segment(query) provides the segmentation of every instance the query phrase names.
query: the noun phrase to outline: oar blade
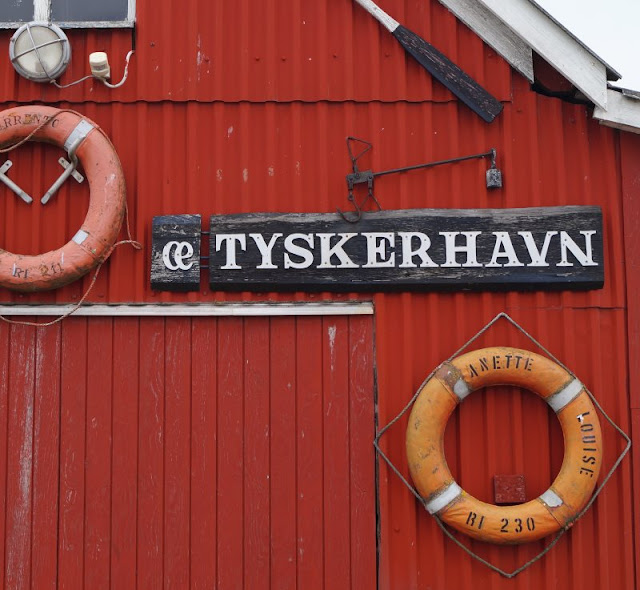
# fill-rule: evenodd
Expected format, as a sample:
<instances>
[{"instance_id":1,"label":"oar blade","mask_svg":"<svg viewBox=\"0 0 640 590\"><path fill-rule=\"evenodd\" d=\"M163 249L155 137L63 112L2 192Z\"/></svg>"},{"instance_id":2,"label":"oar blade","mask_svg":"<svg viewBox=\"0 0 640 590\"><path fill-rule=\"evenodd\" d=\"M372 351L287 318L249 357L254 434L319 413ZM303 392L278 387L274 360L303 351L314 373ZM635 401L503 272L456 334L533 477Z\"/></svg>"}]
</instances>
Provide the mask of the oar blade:
<instances>
[{"instance_id":1,"label":"oar blade","mask_svg":"<svg viewBox=\"0 0 640 590\"><path fill-rule=\"evenodd\" d=\"M485 121L491 123L503 109L503 105L492 95L432 45L402 25L399 25L392 33L405 50L433 76Z\"/></svg>"}]
</instances>

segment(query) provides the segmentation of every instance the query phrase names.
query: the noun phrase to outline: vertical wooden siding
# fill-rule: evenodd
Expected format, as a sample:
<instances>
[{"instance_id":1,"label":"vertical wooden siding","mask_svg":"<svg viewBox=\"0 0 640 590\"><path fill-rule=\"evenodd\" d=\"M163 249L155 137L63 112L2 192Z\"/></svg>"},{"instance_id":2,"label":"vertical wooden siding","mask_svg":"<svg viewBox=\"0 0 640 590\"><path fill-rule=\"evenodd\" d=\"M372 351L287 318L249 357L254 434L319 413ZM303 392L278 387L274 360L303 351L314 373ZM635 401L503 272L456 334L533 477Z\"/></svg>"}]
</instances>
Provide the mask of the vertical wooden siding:
<instances>
[{"instance_id":1,"label":"vertical wooden siding","mask_svg":"<svg viewBox=\"0 0 640 590\"><path fill-rule=\"evenodd\" d=\"M372 318L368 317L292 318L272 319L73 318L46 330L0 324L0 499L1 550L0 587L15 590L25 588L107 588L352 589L376 587L375 481L372 442L374 426Z\"/></svg>"}]
</instances>

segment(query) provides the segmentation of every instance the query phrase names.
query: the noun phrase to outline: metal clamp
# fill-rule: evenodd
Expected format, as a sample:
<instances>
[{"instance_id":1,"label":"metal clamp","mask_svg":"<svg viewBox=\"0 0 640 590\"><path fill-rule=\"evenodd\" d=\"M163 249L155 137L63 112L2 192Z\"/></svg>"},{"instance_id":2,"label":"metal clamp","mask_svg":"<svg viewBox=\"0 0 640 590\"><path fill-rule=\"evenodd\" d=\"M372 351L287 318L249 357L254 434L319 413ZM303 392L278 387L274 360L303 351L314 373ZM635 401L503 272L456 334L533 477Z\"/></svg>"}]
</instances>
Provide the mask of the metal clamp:
<instances>
[{"instance_id":1,"label":"metal clamp","mask_svg":"<svg viewBox=\"0 0 640 590\"><path fill-rule=\"evenodd\" d=\"M360 158L373 147L370 142L350 136L346 140L347 147L350 159L352 163L353 173L347 174L346 179L348 190L348 201L352 203L354 210L353 217L347 217L346 213L337 207L337 211L346 222L353 223L357 223L362 218L363 207L370 198L376 205L378 210L382 210L380 204L373 193L374 173L370 170L360 171L357 164L358 159ZM354 196L354 187L359 184L363 184L367 183L367 194L364 198L361 203L357 203ZM365 147L355 156L350 145L354 142L363 143Z\"/></svg>"},{"instance_id":2,"label":"metal clamp","mask_svg":"<svg viewBox=\"0 0 640 590\"><path fill-rule=\"evenodd\" d=\"M71 175L76 181L80 183L84 180L84 177L79 173L76 170L78 163L78 159L76 155L76 151L84 139L84 137L79 137L69 149L68 154L71 161L70 163L64 158L60 157L58 161L64 169L62 173L41 199L41 204L45 205Z\"/></svg>"},{"instance_id":3,"label":"metal clamp","mask_svg":"<svg viewBox=\"0 0 640 590\"><path fill-rule=\"evenodd\" d=\"M7 160L0 168L0 180L10 189L24 201L29 204L33 201L32 197L23 190L14 182L6 176L6 172L11 168L12 164L12 160Z\"/></svg>"},{"instance_id":4,"label":"metal clamp","mask_svg":"<svg viewBox=\"0 0 640 590\"><path fill-rule=\"evenodd\" d=\"M370 170L366 171L360 171L349 174L346 177L348 189L348 201L352 203L354 210L354 216L350 219L339 207L337 210L344 220L350 223L356 223L361 219L364 207L368 200L372 200L377 208L377 210L382 210L381 206L373 192L374 173ZM354 185L367 183L367 193L361 203L357 203L354 196Z\"/></svg>"}]
</instances>

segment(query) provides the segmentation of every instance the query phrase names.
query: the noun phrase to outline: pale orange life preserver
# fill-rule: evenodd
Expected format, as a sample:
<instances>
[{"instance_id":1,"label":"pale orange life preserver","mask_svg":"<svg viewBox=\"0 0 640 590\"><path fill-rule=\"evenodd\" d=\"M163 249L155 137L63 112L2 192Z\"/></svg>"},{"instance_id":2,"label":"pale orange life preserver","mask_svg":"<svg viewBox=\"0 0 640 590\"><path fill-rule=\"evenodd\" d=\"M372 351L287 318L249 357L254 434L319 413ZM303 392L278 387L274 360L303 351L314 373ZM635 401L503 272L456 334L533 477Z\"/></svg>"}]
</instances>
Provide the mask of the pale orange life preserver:
<instances>
[{"instance_id":1,"label":"pale orange life preserver","mask_svg":"<svg viewBox=\"0 0 640 590\"><path fill-rule=\"evenodd\" d=\"M89 184L90 196L88 210L83 224L67 244L56 250L34 256L16 254L0 249L0 287L24 292L54 289L67 284L81 277L107 257L118 236L124 217L126 206L126 189L123 171L116 151L109 139L94 122L76 112L44 106L33 105L11 108L0 113L0 148L6 148L19 142L37 130L29 140L45 142L62 147L68 152L72 149L82 165Z\"/></svg>"},{"instance_id":2,"label":"pale orange life preserver","mask_svg":"<svg viewBox=\"0 0 640 590\"><path fill-rule=\"evenodd\" d=\"M589 500L596 485L602 462L602 435L597 414L590 398L581 382L559 365L547 358L528 351L512 348L494 347L473 351L442 364L420 390L411 412L406 435L406 444L409 470L416 488L422 497L427 510L454 528L476 539L501 544L517 544L536 540L570 526ZM499 506L483 502L466 493L454 480L444 457L443 437L448 418L459 403L474 390L492 385L515 385L532 391L547 401L559 418L564 437L564 457L559 474L546 492L535 499L519 505Z\"/></svg>"}]
</instances>

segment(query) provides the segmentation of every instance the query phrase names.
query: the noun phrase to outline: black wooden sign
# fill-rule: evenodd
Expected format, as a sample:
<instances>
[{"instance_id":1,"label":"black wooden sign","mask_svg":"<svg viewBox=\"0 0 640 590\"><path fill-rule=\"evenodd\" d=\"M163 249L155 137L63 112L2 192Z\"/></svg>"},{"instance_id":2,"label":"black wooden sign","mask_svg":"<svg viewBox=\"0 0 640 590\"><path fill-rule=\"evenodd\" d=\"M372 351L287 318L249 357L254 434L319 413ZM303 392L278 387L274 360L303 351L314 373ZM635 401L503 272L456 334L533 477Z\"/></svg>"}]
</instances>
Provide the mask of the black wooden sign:
<instances>
[{"instance_id":1,"label":"black wooden sign","mask_svg":"<svg viewBox=\"0 0 640 590\"><path fill-rule=\"evenodd\" d=\"M201 215L171 215L154 217L152 227L151 287L156 290L175 291L196 291L200 289L201 225Z\"/></svg>"},{"instance_id":2,"label":"black wooden sign","mask_svg":"<svg viewBox=\"0 0 640 590\"><path fill-rule=\"evenodd\" d=\"M210 285L215 289L377 290L398 289L470 289L599 288L603 286L602 213L596 206L498 210L401 210L369 213L357 224L349 224L336 214L253 214L213 216L210 223Z\"/></svg>"},{"instance_id":3,"label":"black wooden sign","mask_svg":"<svg viewBox=\"0 0 640 590\"><path fill-rule=\"evenodd\" d=\"M357 224L350 224L336 214L279 214L267 213L212 216L210 222L209 251L209 282L213 290L302 290L306 291L471 290L595 289L604 286L602 215L599 207L568 206L549 208L461 210L433 209L385 211L368 213ZM182 273L175 260L170 273Z\"/></svg>"}]
</instances>

